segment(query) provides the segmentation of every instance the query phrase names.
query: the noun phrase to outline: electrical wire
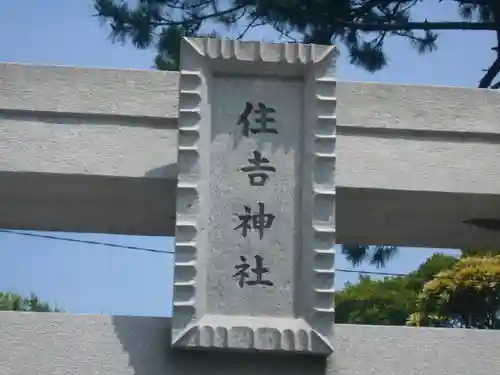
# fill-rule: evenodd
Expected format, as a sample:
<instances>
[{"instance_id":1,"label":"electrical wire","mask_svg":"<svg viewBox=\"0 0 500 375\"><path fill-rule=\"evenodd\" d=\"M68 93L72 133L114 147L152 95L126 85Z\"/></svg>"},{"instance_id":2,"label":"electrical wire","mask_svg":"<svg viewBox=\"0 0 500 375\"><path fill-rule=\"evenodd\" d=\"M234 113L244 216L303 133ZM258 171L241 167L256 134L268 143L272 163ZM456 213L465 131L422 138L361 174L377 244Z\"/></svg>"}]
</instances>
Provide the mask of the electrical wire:
<instances>
[{"instance_id":1,"label":"electrical wire","mask_svg":"<svg viewBox=\"0 0 500 375\"><path fill-rule=\"evenodd\" d=\"M148 248L116 244L96 241L85 240L63 237L56 236L22 232L11 230L0 229L0 233L4 233L21 235L25 236L56 240L87 244L94 245L98 245L110 247L129 249L129 250L144 251L156 253L162 253L173 254L173 251L166 251Z\"/></svg>"},{"instance_id":2,"label":"electrical wire","mask_svg":"<svg viewBox=\"0 0 500 375\"><path fill-rule=\"evenodd\" d=\"M340 269L336 268L335 271L338 272L350 273L365 274L370 275L391 276L396 276L398 277L409 276L408 274L398 273L379 272L377 271L356 270L352 269Z\"/></svg>"},{"instance_id":3,"label":"electrical wire","mask_svg":"<svg viewBox=\"0 0 500 375\"><path fill-rule=\"evenodd\" d=\"M176 251L166 251L155 249L133 246L124 245L95 241L77 239L43 234L31 233L5 229L0 229L0 233L5 233L47 239L64 241L78 243L111 247L129 249L127 250L143 251L155 253L174 254ZM347 269L342 269L336 268L335 272L352 273L370 275L401 277L408 276L408 274L398 273L394 273L374 271L361 270Z\"/></svg>"}]
</instances>

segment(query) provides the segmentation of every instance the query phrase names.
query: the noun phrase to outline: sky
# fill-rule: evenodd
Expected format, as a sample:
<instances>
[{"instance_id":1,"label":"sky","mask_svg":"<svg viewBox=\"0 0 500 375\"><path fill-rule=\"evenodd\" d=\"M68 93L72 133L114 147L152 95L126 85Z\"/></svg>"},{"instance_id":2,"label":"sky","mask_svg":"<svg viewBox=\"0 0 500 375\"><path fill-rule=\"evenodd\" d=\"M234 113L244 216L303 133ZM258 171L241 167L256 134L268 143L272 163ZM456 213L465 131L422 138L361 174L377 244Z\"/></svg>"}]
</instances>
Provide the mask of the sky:
<instances>
[{"instance_id":1,"label":"sky","mask_svg":"<svg viewBox=\"0 0 500 375\"><path fill-rule=\"evenodd\" d=\"M51 236L147 248L164 252L143 251L28 236L17 233L0 233L0 291L10 291L25 295L33 292L43 299L72 313L150 316L171 316L173 261L173 238L122 236L99 234L50 233ZM100 25L94 15L93 0L1 0L0 5L0 62L8 62L102 68L151 69L154 52L150 50L138 50L129 44L112 44L108 38L109 29ZM364 81L406 84L476 87L484 69L492 63L494 36L491 32L466 32L448 31L440 34L438 51L424 55L417 54L407 41L397 38L389 39L386 45L390 64L382 71L372 74L351 65L342 46L337 68L338 79L346 81ZM403 248L382 272L406 273L417 268L427 257L440 250L433 249ZM415 19L434 21L456 19L457 13L452 1L428 1L415 15ZM248 39L276 41L276 36L267 27L248 34ZM338 271L336 288L341 288L346 281L356 281L358 274ZM336 260L336 269L352 269L349 263L339 254ZM364 265L358 269L377 271L374 267ZM457 250L444 250L450 254L458 254Z\"/></svg>"}]
</instances>

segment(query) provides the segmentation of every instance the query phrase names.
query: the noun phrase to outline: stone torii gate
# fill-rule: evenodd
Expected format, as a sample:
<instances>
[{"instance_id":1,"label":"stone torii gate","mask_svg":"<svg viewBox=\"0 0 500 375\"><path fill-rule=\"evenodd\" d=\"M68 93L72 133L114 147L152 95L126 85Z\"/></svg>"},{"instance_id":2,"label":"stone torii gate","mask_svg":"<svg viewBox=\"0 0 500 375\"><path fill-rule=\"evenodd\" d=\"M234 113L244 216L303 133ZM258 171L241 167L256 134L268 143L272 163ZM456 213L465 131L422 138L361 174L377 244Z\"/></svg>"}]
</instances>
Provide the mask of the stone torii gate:
<instances>
[{"instance_id":1,"label":"stone torii gate","mask_svg":"<svg viewBox=\"0 0 500 375\"><path fill-rule=\"evenodd\" d=\"M338 243L373 243L437 247L490 247L499 244L499 233L466 222L487 219L492 227L499 216L498 125L500 101L494 91L357 83L337 83L330 66L336 50L328 46L285 45L193 39L184 41L181 73L84 69L6 64L0 65L0 228L177 236L173 319L101 317L5 313L0 316L0 374L16 375L30 371L42 374L151 374L170 373L313 374L490 374L500 359L497 349L500 337L496 332L378 327L333 326L333 244ZM26 349L36 344L37 355Z\"/></svg>"}]
</instances>

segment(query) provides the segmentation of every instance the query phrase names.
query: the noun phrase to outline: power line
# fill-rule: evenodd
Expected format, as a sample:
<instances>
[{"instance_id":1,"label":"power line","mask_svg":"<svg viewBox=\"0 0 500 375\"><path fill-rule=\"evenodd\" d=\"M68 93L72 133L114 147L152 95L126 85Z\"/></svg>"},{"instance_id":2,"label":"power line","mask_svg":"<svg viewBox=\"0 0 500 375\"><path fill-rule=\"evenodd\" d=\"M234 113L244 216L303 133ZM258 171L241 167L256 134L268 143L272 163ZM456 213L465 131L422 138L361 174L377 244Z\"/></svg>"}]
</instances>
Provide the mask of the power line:
<instances>
[{"instance_id":1,"label":"power line","mask_svg":"<svg viewBox=\"0 0 500 375\"><path fill-rule=\"evenodd\" d=\"M0 233L14 234L19 235L39 238L79 243L119 248L138 251L143 251L155 253L170 254L174 254L176 251L166 251L155 249L133 246L115 244L97 241L84 240L57 236L31 233L16 231L12 230L0 229ZM368 275L389 276L396 277L400 277L409 276L408 274L373 271L349 269L342 269L336 268L334 272L352 273Z\"/></svg>"},{"instance_id":2,"label":"power line","mask_svg":"<svg viewBox=\"0 0 500 375\"><path fill-rule=\"evenodd\" d=\"M4 229L0 229L0 233L5 233L46 239L64 241L77 243L81 243L93 245L97 245L110 247L121 248L138 251L143 251L157 253L174 254L176 251L166 251L148 248L133 246L115 244L97 241L84 240L64 237L50 235L31 233L24 232ZM398 274L394 273L380 272L361 270L339 269L335 269L336 272L354 273L361 274L365 274L387 276L408 276L405 274Z\"/></svg>"},{"instance_id":3,"label":"power line","mask_svg":"<svg viewBox=\"0 0 500 375\"><path fill-rule=\"evenodd\" d=\"M162 253L173 254L173 251L166 251L148 248L133 246L115 244L96 241L85 240L70 238L49 235L45 235L32 233L22 232L10 230L0 229L0 233L16 234L19 235L33 237L55 240L65 241L95 245L107 246L109 247L122 248L131 250L152 252L155 253Z\"/></svg>"},{"instance_id":4,"label":"power line","mask_svg":"<svg viewBox=\"0 0 500 375\"><path fill-rule=\"evenodd\" d=\"M335 269L336 272L354 273L361 274L375 275L386 276L396 276L400 277L405 276L409 276L408 274L394 273L383 272L373 271L360 270L348 269Z\"/></svg>"}]
</instances>

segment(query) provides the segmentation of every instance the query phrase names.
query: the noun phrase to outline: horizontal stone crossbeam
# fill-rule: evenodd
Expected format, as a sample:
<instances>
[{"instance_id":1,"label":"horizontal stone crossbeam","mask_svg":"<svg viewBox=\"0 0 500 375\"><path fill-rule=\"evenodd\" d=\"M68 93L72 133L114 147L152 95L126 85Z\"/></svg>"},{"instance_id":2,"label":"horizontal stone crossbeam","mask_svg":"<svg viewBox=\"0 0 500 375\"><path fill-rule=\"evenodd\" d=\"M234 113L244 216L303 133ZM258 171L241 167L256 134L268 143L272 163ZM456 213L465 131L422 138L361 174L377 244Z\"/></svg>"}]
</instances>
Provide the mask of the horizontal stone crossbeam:
<instances>
[{"instance_id":1,"label":"horizontal stone crossbeam","mask_svg":"<svg viewBox=\"0 0 500 375\"><path fill-rule=\"evenodd\" d=\"M0 200L0 227L8 228L157 235L174 235L177 165L178 72L142 71L0 64ZM337 111L337 239L339 243L360 242L439 247L498 246L500 239L497 233L465 225L462 221L475 217L496 217L500 211L500 172L497 167L500 150L499 143L500 93L490 90L345 82L338 82L337 87L338 106Z\"/></svg>"}]
</instances>

